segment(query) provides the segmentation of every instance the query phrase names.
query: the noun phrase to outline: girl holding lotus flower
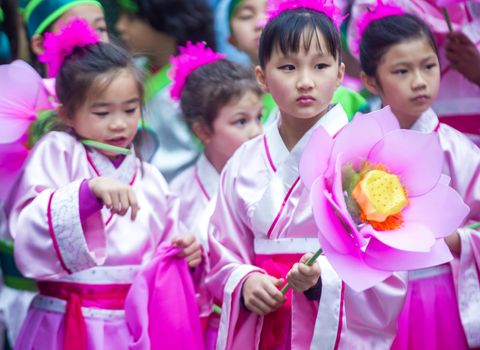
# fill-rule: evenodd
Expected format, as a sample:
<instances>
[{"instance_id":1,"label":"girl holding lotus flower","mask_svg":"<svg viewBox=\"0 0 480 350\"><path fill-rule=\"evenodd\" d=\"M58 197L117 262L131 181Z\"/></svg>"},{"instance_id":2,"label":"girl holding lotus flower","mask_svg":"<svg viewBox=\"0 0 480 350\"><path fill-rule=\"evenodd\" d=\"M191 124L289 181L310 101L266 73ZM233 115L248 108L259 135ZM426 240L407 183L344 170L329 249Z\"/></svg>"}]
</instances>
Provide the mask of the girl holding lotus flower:
<instances>
[{"instance_id":1,"label":"girl holding lotus flower","mask_svg":"<svg viewBox=\"0 0 480 350\"><path fill-rule=\"evenodd\" d=\"M310 134L320 127L333 136L349 122L347 115L340 105L331 106L330 101L335 90L340 84L344 74L338 25L340 21L339 12L331 1L312 1L273 1L269 2L268 21L260 39L259 56L260 66L256 68L257 79L265 92L271 93L279 108L278 120L260 136L243 144L229 161L222 172L216 208L211 220L212 233L209 238L209 248L211 268L207 283L215 298L223 301L217 349L320 349L389 348L396 332L396 320L404 299L406 288L405 280L397 274L391 274L374 286L362 292L358 292L344 284L323 255L311 266L304 264L319 247L316 224L313 219L309 192L299 175L299 160ZM285 277L292 289L284 295L280 290Z\"/></svg>"},{"instance_id":2,"label":"girl holding lotus flower","mask_svg":"<svg viewBox=\"0 0 480 350\"><path fill-rule=\"evenodd\" d=\"M440 68L436 44L428 26L421 20L396 7L380 3L357 20L361 39L359 50L363 81L369 91L380 96L383 105L389 105L402 128L438 135L444 156L443 173L451 177L450 186L458 192L471 210L462 228L445 233L445 240L455 258L452 262L409 272L409 286L405 305L399 319L399 331L391 349L463 349L480 346L480 286L479 282L480 250L480 232L471 224L480 220L480 150L458 131L440 122L431 107L439 91L440 77ZM450 214L444 207L436 209L448 218ZM439 224L437 232L443 228Z\"/></svg>"}]
</instances>

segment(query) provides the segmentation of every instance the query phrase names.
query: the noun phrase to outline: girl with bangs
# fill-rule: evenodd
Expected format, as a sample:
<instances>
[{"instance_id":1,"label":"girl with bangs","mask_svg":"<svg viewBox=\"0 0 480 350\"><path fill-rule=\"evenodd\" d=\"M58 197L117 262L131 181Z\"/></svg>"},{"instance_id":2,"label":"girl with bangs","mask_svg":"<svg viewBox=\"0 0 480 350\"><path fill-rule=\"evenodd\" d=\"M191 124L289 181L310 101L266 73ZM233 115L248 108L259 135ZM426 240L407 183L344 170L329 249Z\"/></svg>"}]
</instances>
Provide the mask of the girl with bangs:
<instances>
[{"instance_id":1,"label":"girl with bangs","mask_svg":"<svg viewBox=\"0 0 480 350\"><path fill-rule=\"evenodd\" d=\"M344 284L323 255L311 267L304 264L319 247L316 224L313 219L309 192L300 179L298 169L299 160L309 136L316 127L323 126L333 137L349 120L341 105L331 105L332 94L342 81L345 67L341 60L341 48L338 30L338 11L330 1L282 2L277 1L269 6L268 15L269 19L260 39L259 58L260 65L256 70L257 80L264 91L271 93L279 108L278 120L266 130L264 135L247 142L237 150L222 172L216 208L211 220L211 234L209 238L209 256L211 268L207 283L215 298L223 301L217 349L280 349L389 348L396 332L396 321L406 289L404 280L396 274L364 292L357 293ZM279 290L287 280L293 291L284 294Z\"/></svg>"}]
</instances>

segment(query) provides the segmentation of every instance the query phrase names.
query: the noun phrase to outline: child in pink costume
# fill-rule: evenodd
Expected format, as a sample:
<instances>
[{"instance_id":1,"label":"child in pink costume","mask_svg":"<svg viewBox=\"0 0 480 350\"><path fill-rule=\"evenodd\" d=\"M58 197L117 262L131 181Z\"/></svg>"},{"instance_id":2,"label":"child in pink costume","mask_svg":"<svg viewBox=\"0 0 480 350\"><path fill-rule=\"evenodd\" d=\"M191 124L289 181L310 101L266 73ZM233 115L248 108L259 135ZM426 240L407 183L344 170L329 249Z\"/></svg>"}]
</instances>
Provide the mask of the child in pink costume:
<instances>
[{"instance_id":1,"label":"child in pink costume","mask_svg":"<svg viewBox=\"0 0 480 350\"><path fill-rule=\"evenodd\" d=\"M480 346L480 287L478 274L480 263L480 232L466 226L480 220L480 150L460 132L440 122L432 107L439 90L441 69L433 35L425 23L412 14L396 14L373 19L364 30L360 45L361 77L369 91L380 96L384 106L389 105L399 121L401 127L422 132L437 132L445 155L445 174L451 177L451 185L461 196L470 209L465 225L445 240L455 258L452 263L409 272L409 286L406 301L399 320L399 331L391 349L464 349Z\"/></svg>"},{"instance_id":2,"label":"child in pink costume","mask_svg":"<svg viewBox=\"0 0 480 350\"><path fill-rule=\"evenodd\" d=\"M99 42L98 37L84 21L75 20L57 35L51 35L45 40L46 51L43 57L52 73L57 76L56 91L59 102L57 130L48 133L36 144L25 165L23 173L7 206L10 232L15 241L15 258L20 271L26 276L37 280L39 295L34 299L16 344L16 349L127 349L133 341L123 307L132 281L142 267L152 260L159 244L173 240L176 246L184 249L181 253L193 268L201 262L201 251L193 236L172 237L182 232L177 219L178 201L171 195L161 174L151 166L140 161L135 155L132 143L139 122L143 89L140 77L128 53L110 44Z\"/></svg>"},{"instance_id":3,"label":"child in pink costume","mask_svg":"<svg viewBox=\"0 0 480 350\"><path fill-rule=\"evenodd\" d=\"M280 111L277 121L266 130L265 134L247 142L239 148L222 171L216 208L212 217L209 244L211 270L207 280L207 285L216 298L223 301L217 349L340 349L370 348L388 349L396 333L397 318L407 289L404 280L395 274L368 290L358 293L344 285L323 255L311 267L305 264L311 253L319 248L316 225L313 219L309 192L299 178L298 163L304 147L313 129L321 125L333 136L349 121L341 105L330 106L333 93L341 83L345 68L340 57L340 37L336 25L339 21L337 10L330 1L276 1L269 12L269 20L262 33L259 50L260 66L256 68L257 79L264 91L270 92L278 105ZM285 276L293 290L284 295L279 291L285 282Z\"/></svg>"},{"instance_id":4,"label":"child in pink costume","mask_svg":"<svg viewBox=\"0 0 480 350\"><path fill-rule=\"evenodd\" d=\"M421 18L427 23L434 35L437 46L440 65L441 82L438 95L432 106L442 122L454 127L465 134L478 145L480 145L480 76L477 68L480 64L480 3L473 1L459 1L447 6L452 25L453 32L450 33L441 7L433 0L384 0L384 2L393 4L401 8L408 13L414 14ZM351 10L353 21L349 29L349 45L358 40L355 22L367 9L378 2L378 0L356 0Z\"/></svg>"},{"instance_id":5,"label":"child in pink costume","mask_svg":"<svg viewBox=\"0 0 480 350\"><path fill-rule=\"evenodd\" d=\"M187 124L203 144L204 150L195 164L176 177L171 184L172 191L179 195L181 200L180 216L191 232L195 233L202 244L206 253L208 253L208 224L215 205L221 172L227 161L241 144L259 135L262 131L261 120L262 104L261 99L262 93L256 81L253 69L226 60L223 55L215 53L200 43L193 45L189 43L183 53L172 59L173 71L175 75L172 90L172 97L176 99L180 98L180 106ZM214 349L218 330L219 315L210 315L205 340L207 349ZM204 287L201 291L199 302L202 311L201 315L207 318L212 312L212 299Z\"/></svg>"}]
</instances>

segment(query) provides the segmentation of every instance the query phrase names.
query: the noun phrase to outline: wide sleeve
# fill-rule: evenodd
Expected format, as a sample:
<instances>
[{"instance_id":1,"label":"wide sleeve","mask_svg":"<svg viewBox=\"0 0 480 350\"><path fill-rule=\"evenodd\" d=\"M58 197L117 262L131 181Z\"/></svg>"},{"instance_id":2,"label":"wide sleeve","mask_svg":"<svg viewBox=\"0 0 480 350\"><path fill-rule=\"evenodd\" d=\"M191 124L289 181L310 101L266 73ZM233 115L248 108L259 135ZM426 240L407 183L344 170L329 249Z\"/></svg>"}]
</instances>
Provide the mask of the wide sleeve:
<instances>
[{"instance_id":1,"label":"wide sleeve","mask_svg":"<svg viewBox=\"0 0 480 350\"><path fill-rule=\"evenodd\" d=\"M353 349L358 348L358 344L363 344L365 349L389 349L397 333L397 325L398 317L403 305L407 289L407 277L406 273L394 273L394 274L375 286L362 292L357 292L347 286L344 286L344 306L345 318L342 323L342 328L340 344L340 349Z\"/></svg>"},{"instance_id":2,"label":"wide sleeve","mask_svg":"<svg viewBox=\"0 0 480 350\"><path fill-rule=\"evenodd\" d=\"M217 349L233 349L232 341L238 338L239 328L251 335L255 333L258 317L246 311L241 305L241 287L246 277L253 272L264 272L253 264L253 234L246 224L244 203L236 196L236 168L235 159L232 159L221 174L220 185L215 209L210 221L209 244L209 250L210 270L206 280L207 286L216 300L223 301L219 333L217 344ZM254 342L254 338L245 341ZM238 324L241 318L242 323Z\"/></svg>"},{"instance_id":3,"label":"wide sleeve","mask_svg":"<svg viewBox=\"0 0 480 350\"><path fill-rule=\"evenodd\" d=\"M84 168L88 168L84 148L72 137L64 133L50 133L37 144L28 160L12 201L9 213L9 230L15 242L15 259L20 271L27 277L37 279L49 279L89 268L103 263L105 259L105 238L100 214L96 215L98 219L90 218L85 233L80 219L79 192L81 183L88 174Z\"/></svg>"},{"instance_id":4,"label":"wide sleeve","mask_svg":"<svg viewBox=\"0 0 480 350\"><path fill-rule=\"evenodd\" d=\"M462 227L458 229L461 243L460 257L452 262L452 269L457 291L458 307L468 343L470 347L480 347L480 318L477 313L480 308L480 229L470 227L480 222L480 149L458 132L442 125L440 132L446 135L444 139L449 141L443 144L448 168L452 180L451 185L461 196L470 209L467 219Z\"/></svg>"}]
</instances>

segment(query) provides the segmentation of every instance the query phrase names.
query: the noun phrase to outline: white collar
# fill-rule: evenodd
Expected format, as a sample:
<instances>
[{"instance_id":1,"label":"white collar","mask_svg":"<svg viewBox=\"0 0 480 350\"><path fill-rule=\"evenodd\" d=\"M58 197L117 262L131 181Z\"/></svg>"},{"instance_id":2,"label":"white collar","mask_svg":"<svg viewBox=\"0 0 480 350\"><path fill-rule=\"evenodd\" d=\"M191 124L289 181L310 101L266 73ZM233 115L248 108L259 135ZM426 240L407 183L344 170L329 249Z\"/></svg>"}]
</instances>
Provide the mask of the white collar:
<instances>
[{"instance_id":1,"label":"white collar","mask_svg":"<svg viewBox=\"0 0 480 350\"><path fill-rule=\"evenodd\" d=\"M220 179L220 175L211 163L207 158L203 152L199 157L195 166L195 176L197 181L199 181L202 188L202 192L204 189L209 200L214 197L217 192L219 184Z\"/></svg>"}]
</instances>

